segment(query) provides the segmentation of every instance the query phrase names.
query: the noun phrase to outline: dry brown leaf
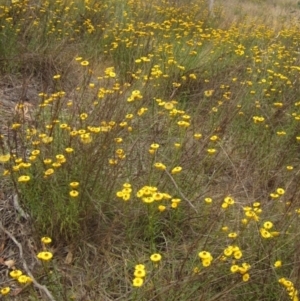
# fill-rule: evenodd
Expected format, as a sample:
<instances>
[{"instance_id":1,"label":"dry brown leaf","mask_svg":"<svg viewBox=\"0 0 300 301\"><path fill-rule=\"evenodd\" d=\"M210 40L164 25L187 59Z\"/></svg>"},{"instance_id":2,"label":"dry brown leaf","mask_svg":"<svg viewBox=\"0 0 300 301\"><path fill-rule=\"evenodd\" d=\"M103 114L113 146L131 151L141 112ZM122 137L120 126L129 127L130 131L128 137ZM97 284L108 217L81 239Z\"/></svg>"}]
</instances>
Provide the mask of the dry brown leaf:
<instances>
[{"instance_id":1,"label":"dry brown leaf","mask_svg":"<svg viewBox=\"0 0 300 301\"><path fill-rule=\"evenodd\" d=\"M15 265L15 261L13 260L7 260L2 263L7 266L9 269L14 267Z\"/></svg>"},{"instance_id":2,"label":"dry brown leaf","mask_svg":"<svg viewBox=\"0 0 300 301\"><path fill-rule=\"evenodd\" d=\"M64 262L66 263L64 264L71 264L71 263L73 260L73 255L71 251L69 251L66 257Z\"/></svg>"},{"instance_id":3,"label":"dry brown leaf","mask_svg":"<svg viewBox=\"0 0 300 301\"><path fill-rule=\"evenodd\" d=\"M0 264L4 264L4 258L2 257L0 257Z\"/></svg>"}]
</instances>

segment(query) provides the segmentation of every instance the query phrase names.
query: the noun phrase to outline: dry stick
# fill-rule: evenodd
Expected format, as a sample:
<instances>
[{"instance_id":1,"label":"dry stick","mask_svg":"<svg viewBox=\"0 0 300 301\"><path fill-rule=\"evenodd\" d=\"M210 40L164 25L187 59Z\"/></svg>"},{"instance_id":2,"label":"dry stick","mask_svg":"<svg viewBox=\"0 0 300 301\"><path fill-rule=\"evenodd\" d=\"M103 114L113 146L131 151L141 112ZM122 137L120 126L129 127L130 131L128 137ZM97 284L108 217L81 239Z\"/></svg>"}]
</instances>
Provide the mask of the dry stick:
<instances>
[{"instance_id":1,"label":"dry stick","mask_svg":"<svg viewBox=\"0 0 300 301\"><path fill-rule=\"evenodd\" d=\"M177 184L171 174L166 170L165 171L167 175L168 175L175 187L178 191L181 197L194 209L197 214L198 212L196 208L191 202L190 200L185 197L185 196L180 190Z\"/></svg>"},{"instance_id":2,"label":"dry stick","mask_svg":"<svg viewBox=\"0 0 300 301\"><path fill-rule=\"evenodd\" d=\"M26 272L28 275L32 280L34 285L40 290L44 292L51 301L56 301L48 289L44 286L38 283L35 279L30 271L26 262L23 255L23 251L22 246L10 232L5 229L0 220L0 228L3 232L7 234L17 247L18 247L19 251L20 258L22 259L23 267Z\"/></svg>"}]
</instances>

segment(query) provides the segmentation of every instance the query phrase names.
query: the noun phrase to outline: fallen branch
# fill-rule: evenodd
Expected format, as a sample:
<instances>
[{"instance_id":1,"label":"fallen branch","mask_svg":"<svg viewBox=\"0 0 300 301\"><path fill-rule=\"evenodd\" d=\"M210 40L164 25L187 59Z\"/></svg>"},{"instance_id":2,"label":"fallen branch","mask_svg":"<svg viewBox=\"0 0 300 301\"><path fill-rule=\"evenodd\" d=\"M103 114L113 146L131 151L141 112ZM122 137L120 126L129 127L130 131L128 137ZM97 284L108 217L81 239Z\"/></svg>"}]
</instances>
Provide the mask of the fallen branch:
<instances>
[{"instance_id":1,"label":"fallen branch","mask_svg":"<svg viewBox=\"0 0 300 301\"><path fill-rule=\"evenodd\" d=\"M4 228L0 220L0 228L3 232L9 236L9 237L19 249L19 254L23 264L23 267L29 277L31 278L34 285L36 287L47 295L48 299L52 301L56 301L48 289L44 286L38 283L35 279L30 271L26 262L23 255L23 250L22 246L12 234Z\"/></svg>"},{"instance_id":2,"label":"fallen branch","mask_svg":"<svg viewBox=\"0 0 300 301\"><path fill-rule=\"evenodd\" d=\"M14 195L13 196L13 203L14 207L16 210L20 215L22 217L27 220L28 220L29 216L29 215L25 213L25 212L20 205L18 201L18 195L16 194Z\"/></svg>"}]
</instances>

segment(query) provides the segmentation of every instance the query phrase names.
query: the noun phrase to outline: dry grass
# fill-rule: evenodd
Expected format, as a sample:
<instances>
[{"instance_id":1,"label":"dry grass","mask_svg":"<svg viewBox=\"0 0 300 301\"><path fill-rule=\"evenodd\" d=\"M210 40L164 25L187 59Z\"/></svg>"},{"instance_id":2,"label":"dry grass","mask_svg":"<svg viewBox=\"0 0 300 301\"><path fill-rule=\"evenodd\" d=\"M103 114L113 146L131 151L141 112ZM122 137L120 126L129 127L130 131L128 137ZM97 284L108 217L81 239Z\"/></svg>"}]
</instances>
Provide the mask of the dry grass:
<instances>
[{"instance_id":1,"label":"dry grass","mask_svg":"<svg viewBox=\"0 0 300 301\"><path fill-rule=\"evenodd\" d=\"M232 1L221 11L216 0L215 17L209 15L205 2L185 3L150 3L115 0L104 2L94 1L78 2L73 7L67 0L41 3L44 8L26 6L15 3L12 11L0 13L15 19L2 18L2 36L8 46L0 50L6 78L14 78L14 84L3 88L12 99L2 99L1 104L6 104L5 123L1 128L1 214L3 225L23 246L25 256L21 259L12 239L3 232L0 243L0 264L5 267L3 285L11 287L11 300L47 300L47 296L35 285L22 286L8 276L9 270L3 260L14 259L16 269L26 261L37 281L46 286L58 301L118 300L123 301L193 301L234 300L295 301L300 277L299 226L300 205L298 184L300 180L299 139L299 86L297 44L300 39L294 18L298 13L297 4L291 2L251 1ZM134 272L137 264L145 264L146 270L144 286L133 287ZM49 250L54 256L51 262L41 262L35 257L40 250ZM163 255L160 264L149 260L152 252ZM41 243L40 238L45 235L53 237L51 246ZM34 104L28 120L26 100ZM8 194L17 194L20 201L17 206ZM203 259L199 254L201 250L213 255ZM11 61L11 54L21 57L19 61ZM22 207L30 217L23 216L18 207ZM158 168L158 161L166 165L166 170ZM283 267L275 268L274 263L280 260ZM28 235L34 243L28 244ZM21 37L23 43L15 43Z\"/></svg>"},{"instance_id":2,"label":"dry grass","mask_svg":"<svg viewBox=\"0 0 300 301\"><path fill-rule=\"evenodd\" d=\"M300 16L300 6L297 1L293 0L273 0L258 1L250 0L252 1L231 0L224 4L224 1L216 0L215 3L216 8L219 4L224 11L223 15L224 23L228 26L233 23L246 22L256 24L264 24L274 29L279 30L291 25L297 24Z\"/></svg>"}]
</instances>

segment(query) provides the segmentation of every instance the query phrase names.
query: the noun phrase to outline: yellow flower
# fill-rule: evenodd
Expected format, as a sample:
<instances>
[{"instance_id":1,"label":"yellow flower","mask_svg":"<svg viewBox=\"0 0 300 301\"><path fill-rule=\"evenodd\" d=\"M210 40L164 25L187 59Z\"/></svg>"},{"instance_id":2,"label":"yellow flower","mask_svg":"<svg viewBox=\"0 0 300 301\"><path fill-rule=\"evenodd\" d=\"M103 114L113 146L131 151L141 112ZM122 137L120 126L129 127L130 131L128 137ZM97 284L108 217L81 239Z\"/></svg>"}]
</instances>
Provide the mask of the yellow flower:
<instances>
[{"instance_id":1,"label":"yellow flower","mask_svg":"<svg viewBox=\"0 0 300 301\"><path fill-rule=\"evenodd\" d=\"M79 193L79 192L75 190L71 190L69 193L70 196L74 198L77 197L78 197Z\"/></svg>"},{"instance_id":2,"label":"yellow flower","mask_svg":"<svg viewBox=\"0 0 300 301\"><path fill-rule=\"evenodd\" d=\"M145 270L145 265L141 264L137 264L135 267L135 270Z\"/></svg>"},{"instance_id":3,"label":"yellow flower","mask_svg":"<svg viewBox=\"0 0 300 301\"><path fill-rule=\"evenodd\" d=\"M248 224L248 220L245 218L241 220L241 222L243 225L247 225Z\"/></svg>"},{"instance_id":4,"label":"yellow flower","mask_svg":"<svg viewBox=\"0 0 300 301\"><path fill-rule=\"evenodd\" d=\"M159 205L158 208L159 211L162 212L166 210L166 206L163 205Z\"/></svg>"},{"instance_id":5,"label":"yellow flower","mask_svg":"<svg viewBox=\"0 0 300 301\"><path fill-rule=\"evenodd\" d=\"M237 252L236 250L233 254L234 258L236 259L240 259L242 257L242 253L239 249Z\"/></svg>"},{"instance_id":6,"label":"yellow flower","mask_svg":"<svg viewBox=\"0 0 300 301\"><path fill-rule=\"evenodd\" d=\"M45 144L48 144L52 142L53 141L53 137L46 137L42 138L42 142Z\"/></svg>"},{"instance_id":7,"label":"yellow flower","mask_svg":"<svg viewBox=\"0 0 300 301\"><path fill-rule=\"evenodd\" d=\"M134 90L133 92L132 90L131 97L130 95L127 99L128 102L132 102L137 99L141 99L144 97L140 94L142 93L138 90Z\"/></svg>"},{"instance_id":8,"label":"yellow flower","mask_svg":"<svg viewBox=\"0 0 300 301\"><path fill-rule=\"evenodd\" d=\"M174 167L171 172L171 174L176 174L181 172L182 168L183 167L178 166L176 167Z\"/></svg>"},{"instance_id":9,"label":"yellow flower","mask_svg":"<svg viewBox=\"0 0 300 301\"><path fill-rule=\"evenodd\" d=\"M21 275L21 276L17 278L17 281L22 284L31 283L32 281L33 280L29 277L25 275Z\"/></svg>"},{"instance_id":10,"label":"yellow flower","mask_svg":"<svg viewBox=\"0 0 300 301\"><path fill-rule=\"evenodd\" d=\"M271 236L274 237L278 237L280 234L281 233L277 231L274 231L270 232Z\"/></svg>"},{"instance_id":11,"label":"yellow flower","mask_svg":"<svg viewBox=\"0 0 300 301\"><path fill-rule=\"evenodd\" d=\"M227 247L226 250L225 248L223 252L225 256L231 256L233 254L233 250L232 246Z\"/></svg>"},{"instance_id":12,"label":"yellow flower","mask_svg":"<svg viewBox=\"0 0 300 301\"><path fill-rule=\"evenodd\" d=\"M228 196L229 197L225 197L224 200L224 202L229 205L233 205L235 201L234 200L233 198Z\"/></svg>"},{"instance_id":13,"label":"yellow flower","mask_svg":"<svg viewBox=\"0 0 300 301\"><path fill-rule=\"evenodd\" d=\"M80 113L80 118L81 120L85 120L88 116L88 114L86 113L82 113L81 115Z\"/></svg>"},{"instance_id":14,"label":"yellow flower","mask_svg":"<svg viewBox=\"0 0 300 301\"><path fill-rule=\"evenodd\" d=\"M71 182L69 185L73 188L77 188L79 186L79 182Z\"/></svg>"},{"instance_id":15,"label":"yellow flower","mask_svg":"<svg viewBox=\"0 0 300 301\"><path fill-rule=\"evenodd\" d=\"M230 238L235 238L239 235L237 233L233 232L231 233L229 233L228 236Z\"/></svg>"},{"instance_id":16,"label":"yellow flower","mask_svg":"<svg viewBox=\"0 0 300 301\"><path fill-rule=\"evenodd\" d=\"M155 150L159 148L159 144L155 143L153 143L152 145L151 143L151 147L150 145L151 149L153 149Z\"/></svg>"},{"instance_id":17,"label":"yellow flower","mask_svg":"<svg viewBox=\"0 0 300 301\"><path fill-rule=\"evenodd\" d=\"M205 203L210 204L212 203L212 199L210 198L206 198L204 199Z\"/></svg>"},{"instance_id":18,"label":"yellow flower","mask_svg":"<svg viewBox=\"0 0 300 301\"><path fill-rule=\"evenodd\" d=\"M30 176L22 175L24 176L21 176L18 178L18 182L28 182L30 180Z\"/></svg>"},{"instance_id":19,"label":"yellow flower","mask_svg":"<svg viewBox=\"0 0 300 301\"><path fill-rule=\"evenodd\" d=\"M54 169L51 168L47 170L44 172L45 177L46 176L48 176L53 174L54 173Z\"/></svg>"},{"instance_id":20,"label":"yellow flower","mask_svg":"<svg viewBox=\"0 0 300 301\"><path fill-rule=\"evenodd\" d=\"M286 192L285 191L283 188L279 188L276 190L277 194L282 195Z\"/></svg>"},{"instance_id":21,"label":"yellow flower","mask_svg":"<svg viewBox=\"0 0 300 301\"><path fill-rule=\"evenodd\" d=\"M14 129L18 129L21 125L22 124L14 123L11 128L14 130Z\"/></svg>"},{"instance_id":22,"label":"yellow flower","mask_svg":"<svg viewBox=\"0 0 300 301\"><path fill-rule=\"evenodd\" d=\"M38 258L44 261L48 261L52 259L53 255L52 253L47 251L44 251L37 254L37 256Z\"/></svg>"},{"instance_id":23,"label":"yellow flower","mask_svg":"<svg viewBox=\"0 0 300 301\"><path fill-rule=\"evenodd\" d=\"M13 171L19 171L20 167L19 165L15 165L17 166L13 166Z\"/></svg>"},{"instance_id":24,"label":"yellow flower","mask_svg":"<svg viewBox=\"0 0 300 301\"><path fill-rule=\"evenodd\" d=\"M58 154L60 155L56 155L56 158L59 163L63 163L66 162L65 156L62 154Z\"/></svg>"},{"instance_id":25,"label":"yellow flower","mask_svg":"<svg viewBox=\"0 0 300 301\"><path fill-rule=\"evenodd\" d=\"M68 128L68 124L64 123L62 124L60 124L60 128L63 129L67 129Z\"/></svg>"},{"instance_id":26,"label":"yellow flower","mask_svg":"<svg viewBox=\"0 0 300 301\"><path fill-rule=\"evenodd\" d=\"M207 97L211 97L213 94L214 90L206 90L208 91L204 91L204 95Z\"/></svg>"},{"instance_id":27,"label":"yellow flower","mask_svg":"<svg viewBox=\"0 0 300 301\"><path fill-rule=\"evenodd\" d=\"M164 108L167 110L172 110L174 108L174 104L171 102L165 102L164 104Z\"/></svg>"},{"instance_id":28,"label":"yellow flower","mask_svg":"<svg viewBox=\"0 0 300 301\"><path fill-rule=\"evenodd\" d=\"M54 74L53 79L58 79L62 76L58 74L56 75L55 76Z\"/></svg>"},{"instance_id":29,"label":"yellow flower","mask_svg":"<svg viewBox=\"0 0 300 301\"><path fill-rule=\"evenodd\" d=\"M154 167L161 170L165 170L166 168L166 166L162 163L158 162L154 164Z\"/></svg>"},{"instance_id":30,"label":"yellow flower","mask_svg":"<svg viewBox=\"0 0 300 301\"><path fill-rule=\"evenodd\" d=\"M82 66L88 66L89 64L89 62L85 60L80 63Z\"/></svg>"},{"instance_id":31,"label":"yellow flower","mask_svg":"<svg viewBox=\"0 0 300 301\"><path fill-rule=\"evenodd\" d=\"M25 168L29 168L31 165L31 163L27 162L23 162L19 164L20 167Z\"/></svg>"},{"instance_id":32,"label":"yellow flower","mask_svg":"<svg viewBox=\"0 0 300 301\"><path fill-rule=\"evenodd\" d=\"M273 227L273 223L269 221L268 221L264 223L263 226L264 228L268 230L272 228Z\"/></svg>"},{"instance_id":33,"label":"yellow flower","mask_svg":"<svg viewBox=\"0 0 300 301\"><path fill-rule=\"evenodd\" d=\"M248 271L251 267L251 265L247 263L243 262L245 263L242 263L242 267L238 268L241 269L241 268L244 269L246 271Z\"/></svg>"},{"instance_id":34,"label":"yellow flower","mask_svg":"<svg viewBox=\"0 0 300 301\"><path fill-rule=\"evenodd\" d=\"M279 260L275 262L274 265L275 268L278 268L282 266L282 261Z\"/></svg>"},{"instance_id":35,"label":"yellow flower","mask_svg":"<svg viewBox=\"0 0 300 301\"><path fill-rule=\"evenodd\" d=\"M232 265L230 269L231 272L233 273L237 273L239 270L239 266L237 265Z\"/></svg>"},{"instance_id":36,"label":"yellow flower","mask_svg":"<svg viewBox=\"0 0 300 301\"><path fill-rule=\"evenodd\" d=\"M124 201L126 201L130 200L130 193L123 193L122 197Z\"/></svg>"},{"instance_id":37,"label":"yellow flower","mask_svg":"<svg viewBox=\"0 0 300 301\"><path fill-rule=\"evenodd\" d=\"M124 140L120 137L116 138L113 140L117 143L122 143L123 141Z\"/></svg>"},{"instance_id":38,"label":"yellow flower","mask_svg":"<svg viewBox=\"0 0 300 301\"><path fill-rule=\"evenodd\" d=\"M143 278L141 278L137 277L133 279L133 286L136 287L141 287L142 286L144 282Z\"/></svg>"},{"instance_id":39,"label":"yellow flower","mask_svg":"<svg viewBox=\"0 0 300 301\"><path fill-rule=\"evenodd\" d=\"M87 134L81 134L80 137L82 143L87 144L91 143L92 141L92 136L91 138L90 133L85 133Z\"/></svg>"},{"instance_id":40,"label":"yellow flower","mask_svg":"<svg viewBox=\"0 0 300 301\"><path fill-rule=\"evenodd\" d=\"M164 193L156 192L151 196L153 197L155 201L159 201L163 199L164 195L162 194Z\"/></svg>"},{"instance_id":41,"label":"yellow flower","mask_svg":"<svg viewBox=\"0 0 300 301\"><path fill-rule=\"evenodd\" d=\"M14 270L9 273L9 274L12 278L16 279L20 277L22 275L22 271L18 270Z\"/></svg>"},{"instance_id":42,"label":"yellow flower","mask_svg":"<svg viewBox=\"0 0 300 301\"><path fill-rule=\"evenodd\" d=\"M223 210L224 209L227 209L229 205L227 203L223 202L221 206Z\"/></svg>"},{"instance_id":43,"label":"yellow flower","mask_svg":"<svg viewBox=\"0 0 300 301\"><path fill-rule=\"evenodd\" d=\"M10 291L10 287L6 287L2 288L0 292L1 292L1 296L2 294L3 296L8 294Z\"/></svg>"},{"instance_id":44,"label":"yellow flower","mask_svg":"<svg viewBox=\"0 0 300 301\"><path fill-rule=\"evenodd\" d=\"M195 133L194 136L195 139L199 139L202 138L202 134L200 133Z\"/></svg>"},{"instance_id":45,"label":"yellow flower","mask_svg":"<svg viewBox=\"0 0 300 301\"><path fill-rule=\"evenodd\" d=\"M208 259L212 260L213 258L210 253L211 252L204 251L202 251L198 253L198 256L202 259Z\"/></svg>"},{"instance_id":46,"label":"yellow flower","mask_svg":"<svg viewBox=\"0 0 300 301\"><path fill-rule=\"evenodd\" d=\"M10 154L5 154L7 155L0 155L0 163L4 163L9 161L10 159Z\"/></svg>"},{"instance_id":47,"label":"yellow flower","mask_svg":"<svg viewBox=\"0 0 300 301\"><path fill-rule=\"evenodd\" d=\"M171 207L171 208L176 209L178 207L178 203L174 202L172 202Z\"/></svg>"},{"instance_id":48,"label":"yellow flower","mask_svg":"<svg viewBox=\"0 0 300 301\"><path fill-rule=\"evenodd\" d=\"M65 150L67 153L71 153L75 150L73 148L67 147L66 149L65 147Z\"/></svg>"},{"instance_id":49,"label":"yellow flower","mask_svg":"<svg viewBox=\"0 0 300 301\"><path fill-rule=\"evenodd\" d=\"M250 279L250 275L247 273L246 273L242 276L242 280L245 282L246 282Z\"/></svg>"},{"instance_id":50,"label":"yellow flower","mask_svg":"<svg viewBox=\"0 0 300 301\"><path fill-rule=\"evenodd\" d=\"M139 115L137 116L142 116L148 109L149 108L145 108L143 107L139 109L137 113Z\"/></svg>"},{"instance_id":51,"label":"yellow flower","mask_svg":"<svg viewBox=\"0 0 300 301\"><path fill-rule=\"evenodd\" d=\"M264 117L260 116L254 116L252 117L254 122L255 123L263 122L265 119Z\"/></svg>"},{"instance_id":52,"label":"yellow flower","mask_svg":"<svg viewBox=\"0 0 300 301\"><path fill-rule=\"evenodd\" d=\"M137 278L142 278L146 276L146 272L144 268L144 270L140 269L136 269L134 272L134 276Z\"/></svg>"},{"instance_id":53,"label":"yellow flower","mask_svg":"<svg viewBox=\"0 0 300 301\"><path fill-rule=\"evenodd\" d=\"M177 124L182 127L189 127L190 125L190 123L186 121L180 120L182 121L178 121Z\"/></svg>"},{"instance_id":54,"label":"yellow flower","mask_svg":"<svg viewBox=\"0 0 300 301\"><path fill-rule=\"evenodd\" d=\"M211 149L207 149L208 154L211 155L215 154L216 153L216 149L212 148Z\"/></svg>"},{"instance_id":55,"label":"yellow flower","mask_svg":"<svg viewBox=\"0 0 300 301\"><path fill-rule=\"evenodd\" d=\"M78 131L73 130L73 131L70 132L70 136L74 137L78 135L79 134Z\"/></svg>"},{"instance_id":56,"label":"yellow flower","mask_svg":"<svg viewBox=\"0 0 300 301\"><path fill-rule=\"evenodd\" d=\"M54 167L57 167L55 168L61 167L61 163L57 162L55 162L51 165Z\"/></svg>"},{"instance_id":57,"label":"yellow flower","mask_svg":"<svg viewBox=\"0 0 300 301\"><path fill-rule=\"evenodd\" d=\"M42 243L46 244L50 244L52 241L53 240L49 237L42 237L41 240Z\"/></svg>"},{"instance_id":58,"label":"yellow flower","mask_svg":"<svg viewBox=\"0 0 300 301\"><path fill-rule=\"evenodd\" d=\"M260 233L262 237L268 239L266 238L271 238L272 236L270 232L263 228L261 228L260 231Z\"/></svg>"},{"instance_id":59,"label":"yellow flower","mask_svg":"<svg viewBox=\"0 0 300 301\"><path fill-rule=\"evenodd\" d=\"M45 159L43 160L44 164L47 164L45 165L50 164L52 163L52 159Z\"/></svg>"},{"instance_id":60,"label":"yellow flower","mask_svg":"<svg viewBox=\"0 0 300 301\"><path fill-rule=\"evenodd\" d=\"M216 135L214 135L210 137L210 140L212 141L216 141L220 138Z\"/></svg>"},{"instance_id":61,"label":"yellow flower","mask_svg":"<svg viewBox=\"0 0 300 301\"><path fill-rule=\"evenodd\" d=\"M24 168L29 168L31 165L31 163L27 162L29 163L26 163L24 162L19 165Z\"/></svg>"},{"instance_id":62,"label":"yellow flower","mask_svg":"<svg viewBox=\"0 0 300 301\"><path fill-rule=\"evenodd\" d=\"M143 197L142 200L143 202L149 204L154 202L154 198L151 196L147 196L149 197Z\"/></svg>"},{"instance_id":63,"label":"yellow flower","mask_svg":"<svg viewBox=\"0 0 300 301\"><path fill-rule=\"evenodd\" d=\"M162 258L162 257L159 253L155 253L150 256L150 260L153 262L159 262Z\"/></svg>"},{"instance_id":64,"label":"yellow flower","mask_svg":"<svg viewBox=\"0 0 300 301\"><path fill-rule=\"evenodd\" d=\"M203 267L209 267L211 264L212 260L210 259L203 259L202 262Z\"/></svg>"}]
</instances>

